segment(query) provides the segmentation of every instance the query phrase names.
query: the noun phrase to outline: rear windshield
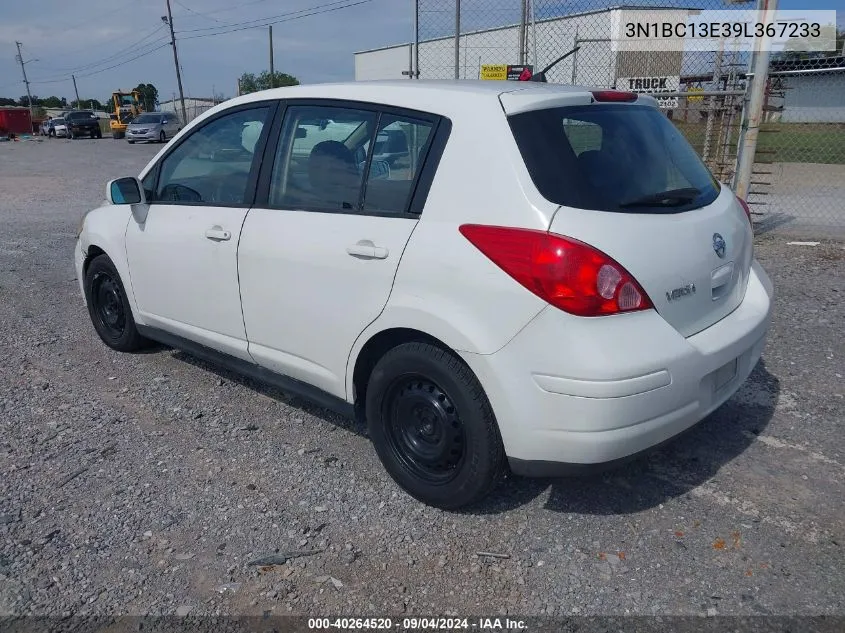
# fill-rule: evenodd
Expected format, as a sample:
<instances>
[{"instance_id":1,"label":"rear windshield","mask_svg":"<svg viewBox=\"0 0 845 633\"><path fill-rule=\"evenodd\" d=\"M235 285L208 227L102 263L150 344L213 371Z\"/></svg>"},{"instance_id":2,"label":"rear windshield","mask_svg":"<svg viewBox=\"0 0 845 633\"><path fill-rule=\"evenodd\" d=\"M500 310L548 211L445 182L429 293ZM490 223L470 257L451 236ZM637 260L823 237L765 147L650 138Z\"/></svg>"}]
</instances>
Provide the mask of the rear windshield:
<instances>
[{"instance_id":1,"label":"rear windshield","mask_svg":"<svg viewBox=\"0 0 845 633\"><path fill-rule=\"evenodd\" d=\"M158 114L146 113L148 114L142 114L137 117L133 120L133 123L138 124L147 124L158 123L162 120L162 115Z\"/></svg>"},{"instance_id":2,"label":"rear windshield","mask_svg":"<svg viewBox=\"0 0 845 633\"><path fill-rule=\"evenodd\" d=\"M555 204L591 210L636 213L671 213L690 210L708 205L719 196L720 185L676 127L656 107L620 104L603 104L554 108L528 112L510 116L509 122L523 159L535 185L543 196Z\"/></svg>"},{"instance_id":3,"label":"rear windshield","mask_svg":"<svg viewBox=\"0 0 845 633\"><path fill-rule=\"evenodd\" d=\"M97 118L92 112L86 112L74 112L65 114L64 117L67 120L83 120Z\"/></svg>"}]
</instances>

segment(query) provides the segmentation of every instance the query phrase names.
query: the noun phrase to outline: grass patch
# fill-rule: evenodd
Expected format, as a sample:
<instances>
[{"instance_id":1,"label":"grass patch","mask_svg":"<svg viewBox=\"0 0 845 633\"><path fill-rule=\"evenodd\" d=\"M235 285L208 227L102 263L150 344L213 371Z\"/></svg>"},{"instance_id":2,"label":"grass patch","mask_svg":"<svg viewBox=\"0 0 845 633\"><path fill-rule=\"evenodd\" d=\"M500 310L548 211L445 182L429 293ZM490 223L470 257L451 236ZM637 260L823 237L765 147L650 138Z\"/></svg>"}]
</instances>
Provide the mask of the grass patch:
<instances>
[{"instance_id":1,"label":"grass patch","mask_svg":"<svg viewBox=\"0 0 845 633\"><path fill-rule=\"evenodd\" d=\"M766 163L794 162L799 163L845 164L845 124L831 123L767 123L760 127L757 162ZM675 124L699 153L703 151L706 127L704 123L692 123L674 120ZM729 154L735 156L737 139L739 130L735 128ZM718 128L718 122L714 127L713 142Z\"/></svg>"}]
</instances>

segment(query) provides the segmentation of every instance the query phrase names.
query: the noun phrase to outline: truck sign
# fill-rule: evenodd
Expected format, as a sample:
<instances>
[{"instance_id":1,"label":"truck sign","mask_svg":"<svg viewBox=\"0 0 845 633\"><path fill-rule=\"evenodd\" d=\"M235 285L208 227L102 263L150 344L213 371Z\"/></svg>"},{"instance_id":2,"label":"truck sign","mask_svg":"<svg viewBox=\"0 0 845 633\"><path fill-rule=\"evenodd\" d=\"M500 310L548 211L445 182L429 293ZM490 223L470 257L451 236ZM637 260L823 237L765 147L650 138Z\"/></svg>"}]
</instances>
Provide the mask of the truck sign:
<instances>
[{"instance_id":1,"label":"truck sign","mask_svg":"<svg viewBox=\"0 0 845 633\"><path fill-rule=\"evenodd\" d=\"M679 92L680 86L680 76L655 76L653 77L625 77L617 78L615 86L616 89L645 94L649 94L655 98L661 108L670 109L678 108L678 97L659 97L660 93L675 92Z\"/></svg>"}]
</instances>

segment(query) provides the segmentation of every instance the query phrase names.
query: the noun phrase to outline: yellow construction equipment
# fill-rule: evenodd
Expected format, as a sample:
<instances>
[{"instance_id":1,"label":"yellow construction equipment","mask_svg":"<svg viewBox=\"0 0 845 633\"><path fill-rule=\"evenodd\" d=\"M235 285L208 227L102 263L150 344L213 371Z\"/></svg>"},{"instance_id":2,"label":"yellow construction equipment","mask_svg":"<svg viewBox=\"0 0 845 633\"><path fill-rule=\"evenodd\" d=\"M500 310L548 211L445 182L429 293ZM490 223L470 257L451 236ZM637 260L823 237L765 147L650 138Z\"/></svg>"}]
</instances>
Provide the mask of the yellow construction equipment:
<instances>
[{"instance_id":1,"label":"yellow construction equipment","mask_svg":"<svg viewBox=\"0 0 845 633\"><path fill-rule=\"evenodd\" d=\"M141 100L141 96L140 92L134 90L130 92L117 91L112 94L112 111L110 115L110 127L113 139L121 139L125 137L126 129L129 123L142 112L145 111Z\"/></svg>"}]
</instances>

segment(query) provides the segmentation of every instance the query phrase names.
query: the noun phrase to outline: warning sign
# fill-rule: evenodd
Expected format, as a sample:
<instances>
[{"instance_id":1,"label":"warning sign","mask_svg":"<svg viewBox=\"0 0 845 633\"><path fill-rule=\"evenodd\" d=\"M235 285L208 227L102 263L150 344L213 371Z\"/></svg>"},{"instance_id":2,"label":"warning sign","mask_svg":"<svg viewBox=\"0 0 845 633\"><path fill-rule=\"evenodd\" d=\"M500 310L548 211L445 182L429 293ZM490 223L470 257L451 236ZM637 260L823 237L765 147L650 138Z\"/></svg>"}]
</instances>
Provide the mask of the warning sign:
<instances>
[{"instance_id":1,"label":"warning sign","mask_svg":"<svg viewBox=\"0 0 845 633\"><path fill-rule=\"evenodd\" d=\"M680 82L680 76L661 76L659 77L623 77L616 80L616 89L640 93L650 94L657 99L658 103L661 108L673 109L678 107L678 97L659 97L660 93L675 92L679 92Z\"/></svg>"},{"instance_id":2,"label":"warning sign","mask_svg":"<svg viewBox=\"0 0 845 633\"><path fill-rule=\"evenodd\" d=\"M513 81L526 81L530 79L533 73L533 65L509 65L495 64L493 65L481 65L480 79L485 80L493 80L502 81L506 80Z\"/></svg>"},{"instance_id":3,"label":"warning sign","mask_svg":"<svg viewBox=\"0 0 845 633\"><path fill-rule=\"evenodd\" d=\"M691 96L687 98L689 102L702 102L705 98L702 96ZM691 93L698 92L702 92L705 90L701 87L687 87L687 91Z\"/></svg>"}]
</instances>

